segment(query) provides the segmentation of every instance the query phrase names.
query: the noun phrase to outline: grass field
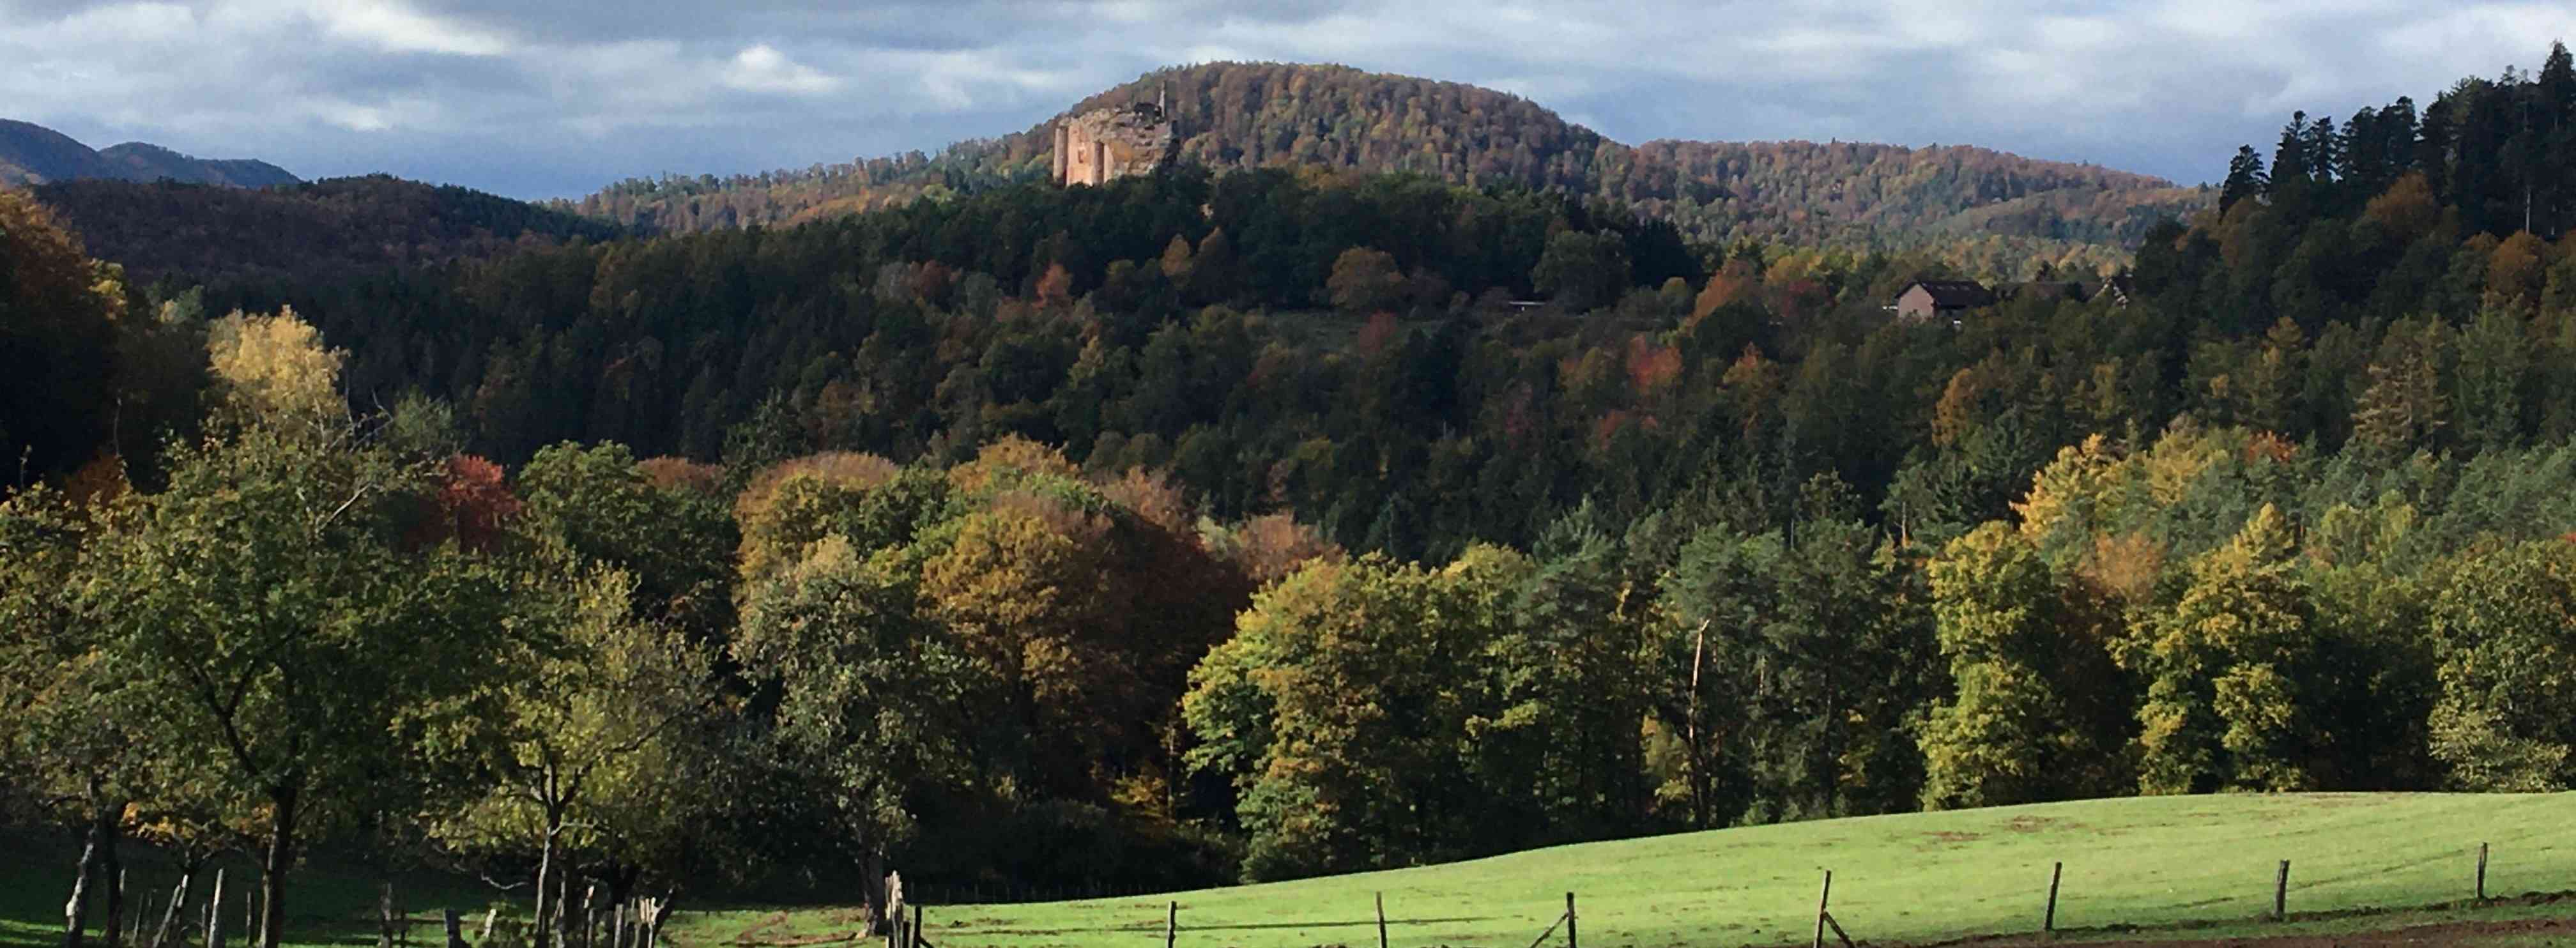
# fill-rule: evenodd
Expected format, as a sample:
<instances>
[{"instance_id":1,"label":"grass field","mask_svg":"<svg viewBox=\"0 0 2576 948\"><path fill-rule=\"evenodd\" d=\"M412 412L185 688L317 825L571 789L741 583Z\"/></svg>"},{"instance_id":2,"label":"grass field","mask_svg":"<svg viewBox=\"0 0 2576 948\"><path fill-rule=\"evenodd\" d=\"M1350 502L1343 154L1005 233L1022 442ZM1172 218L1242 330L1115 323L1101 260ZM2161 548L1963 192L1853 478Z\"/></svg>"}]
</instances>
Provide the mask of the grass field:
<instances>
[{"instance_id":1,"label":"grass field","mask_svg":"<svg viewBox=\"0 0 2576 948\"><path fill-rule=\"evenodd\" d=\"M1812 936L1821 873L1835 871L1832 912L1856 940L1917 943L2038 929L2052 862L2066 862L2057 920L2061 928L2156 927L2256 919L2268 912L2278 860L2293 860L2288 903L2293 914L2424 905L2471 898L2477 843L2491 843L2491 895L2576 889L2576 794L2512 796L2327 794L2126 799L1814 822L1562 847L1451 865L1149 897L1013 906L933 907L926 916L936 948L1151 948L1161 940L1167 902L1179 902L1180 945L1267 948L1375 944L1373 895L1384 893L1395 946L1527 946L1563 912L1565 892L1576 891L1582 944L1607 948L1804 943ZM732 940L759 925L754 941L785 942L850 928L847 912L743 910L685 915L677 933L692 945ZM2532 906L2488 912L2566 916L2576 907ZM2326 919L2299 928L2380 925L2368 920ZM2270 930L2241 924L2207 930L2239 936Z\"/></svg>"},{"instance_id":2,"label":"grass field","mask_svg":"<svg viewBox=\"0 0 2576 948\"><path fill-rule=\"evenodd\" d=\"M63 910L79 850L62 834L0 833L0 948L58 948L62 943ZM322 861L294 874L287 914L289 942L303 948L376 945L380 873ZM494 904L497 892L481 882L434 874L408 873L396 876L397 906L413 917L434 916L439 908L451 905L478 913ZM156 924L178 874L174 865L138 844L126 850L129 920L147 894L152 898L146 933ZM242 946L243 892L256 870L247 859L218 860L226 875L224 926L230 946ZM190 903L200 904L212 886L212 867L196 881ZM415 944L437 944L441 935L434 927L420 926L412 931ZM92 939L99 910L94 904Z\"/></svg>"},{"instance_id":3,"label":"grass field","mask_svg":"<svg viewBox=\"0 0 2576 948\"><path fill-rule=\"evenodd\" d=\"M2328 936L2466 919L2576 918L2576 902L2469 907L2477 844L2492 843L2488 893L2503 896L2576 889L2576 795L2322 795L2126 799L1814 822L1562 847L1441 866L1160 896L1011 906L930 906L930 940L939 948L1156 948L1168 903L1178 901L1182 948L1294 948L1375 944L1374 896L1384 893L1392 945L1525 948L1563 912L1566 891L1577 892L1582 945L1598 948L1803 944L1811 937L1821 872L1834 870L1832 912L1854 938L1883 945L2031 932L2038 927L2052 862L2065 861L2057 922L2074 941L2119 938L2237 939L2287 931ZM847 908L728 907L696 912L685 904L670 933L679 946L823 944L857 927ZM59 859L0 861L0 947L56 945L68 849ZM292 940L301 945L372 944L373 883L317 868L302 874ZM492 896L477 884L407 881L404 902L429 913L446 897L479 910ZM2255 921L2268 912L2276 866L2292 859L2288 909L2310 919L2288 927ZM2333 913L2446 905L2442 908L2354 918Z\"/></svg>"}]
</instances>

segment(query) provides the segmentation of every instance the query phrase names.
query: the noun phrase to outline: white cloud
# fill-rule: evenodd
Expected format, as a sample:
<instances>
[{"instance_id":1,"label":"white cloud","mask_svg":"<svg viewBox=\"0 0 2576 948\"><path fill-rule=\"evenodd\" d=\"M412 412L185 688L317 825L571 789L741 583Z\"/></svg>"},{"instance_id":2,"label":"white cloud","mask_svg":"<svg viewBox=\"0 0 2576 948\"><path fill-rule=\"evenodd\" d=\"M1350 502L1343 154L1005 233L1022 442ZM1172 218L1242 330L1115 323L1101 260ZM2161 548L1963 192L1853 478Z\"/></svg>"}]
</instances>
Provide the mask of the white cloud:
<instances>
[{"instance_id":1,"label":"white cloud","mask_svg":"<svg viewBox=\"0 0 2576 948\"><path fill-rule=\"evenodd\" d=\"M722 82L731 88L752 92L811 96L833 92L841 86L841 79L791 60L772 46L761 44L745 48L735 56L722 73Z\"/></svg>"},{"instance_id":2,"label":"white cloud","mask_svg":"<svg viewBox=\"0 0 2576 948\"><path fill-rule=\"evenodd\" d=\"M2087 159L2193 181L2216 175L2237 142L2266 142L2292 108L2340 116L2406 93L2427 100L2461 76L2536 65L2550 37L2576 33L2576 7L2562 1L2421 3L2417 0L1539 0L1283 0L886 0L820 7L796 0L674 0L639 6L549 0L0 0L0 116L42 122L99 145L135 137L200 154L261 156L310 175L386 170L521 193L574 193L631 173L752 171L917 149L1023 129L1090 93L1163 65L1231 59L1341 62L1367 69L1499 85L1622 140L1831 138L1979 144L2045 157Z\"/></svg>"},{"instance_id":3,"label":"white cloud","mask_svg":"<svg viewBox=\"0 0 2576 948\"><path fill-rule=\"evenodd\" d=\"M327 36L366 43L387 52L426 53L483 57L500 55L509 51L511 43L500 33L465 22L424 14L396 0L318 0L306 6L306 13L321 24Z\"/></svg>"},{"instance_id":4,"label":"white cloud","mask_svg":"<svg viewBox=\"0 0 2576 948\"><path fill-rule=\"evenodd\" d=\"M312 114L330 124L353 131L366 132L386 131L394 127L393 118L386 109L344 102L318 101L307 105Z\"/></svg>"}]
</instances>

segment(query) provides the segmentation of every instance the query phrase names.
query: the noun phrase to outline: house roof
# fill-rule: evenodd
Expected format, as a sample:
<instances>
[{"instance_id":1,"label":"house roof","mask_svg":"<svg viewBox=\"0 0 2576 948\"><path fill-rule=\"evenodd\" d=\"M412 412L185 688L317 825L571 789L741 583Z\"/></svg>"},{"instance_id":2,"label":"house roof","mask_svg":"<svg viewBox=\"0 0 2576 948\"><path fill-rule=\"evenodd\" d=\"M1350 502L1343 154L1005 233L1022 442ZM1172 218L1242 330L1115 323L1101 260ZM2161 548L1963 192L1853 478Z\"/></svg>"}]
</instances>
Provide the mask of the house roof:
<instances>
[{"instance_id":1,"label":"house roof","mask_svg":"<svg viewBox=\"0 0 2576 948\"><path fill-rule=\"evenodd\" d=\"M1993 292L1979 282L1964 280L1918 280L1899 292L1900 296L1916 287L1924 288L1937 308L1973 308L1993 305L1997 299Z\"/></svg>"}]
</instances>

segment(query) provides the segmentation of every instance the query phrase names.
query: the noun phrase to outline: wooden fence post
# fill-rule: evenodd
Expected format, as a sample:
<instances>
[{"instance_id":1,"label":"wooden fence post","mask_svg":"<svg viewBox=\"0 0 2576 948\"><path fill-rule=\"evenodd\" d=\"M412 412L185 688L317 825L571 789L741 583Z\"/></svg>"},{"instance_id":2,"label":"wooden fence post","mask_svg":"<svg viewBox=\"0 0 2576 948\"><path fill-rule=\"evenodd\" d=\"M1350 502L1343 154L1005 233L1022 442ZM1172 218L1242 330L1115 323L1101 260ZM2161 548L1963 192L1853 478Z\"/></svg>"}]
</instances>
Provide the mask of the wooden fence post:
<instances>
[{"instance_id":1,"label":"wooden fence post","mask_svg":"<svg viewBox=\"0 0 2576 948\"><path fill-rule=\"evenodd\" d=\"M1383 892L1378 892L1375 897L1378 933L1380 937L1380 948L1388 948L1388 933L1383 901Z\"/></svg>"},{"instance_id":2,"label":"wooden fence post","mask_svg":"<svg viewBox=\"0 0 2576 948\"><path fill-rule=\"evenodd\" d=\"M2043 928L2044 933L2054 934L2054 917L2057 904L2063 865L2062 860L2054 864L2049 888Z\"/></svg>"},{"instance_id":3,"label":"wooden fence post","mask_svg":"<svg viewBox=\"0 0 2576 948\"><path fill-rule=\"evenodd\" d=\"M1569 891L1566 895L1566 907L1565 920L1567 935L1567 948L1579 948L1577 932L1577 921L1575 904L1576 898L1574 893Z\"/></svg>"},{"instance_id":4,"label":"wooden fence post","mask_svg":"<svg viewBox=\"0 0 2576 948\"><path fill-rule=\"evenodd\" d=\"M2290 868L2290 860L2280 860L2276 882L2275 899L2272 916L2275 921L2285 920L2286 889Z\"/></svg>"},{"instance_id":5,"label":"wooden fence post","mask_svg":"<svg viewBox=\"0 0 2576 948\"><path fill-rule=\"evenodd\" d=\"M151 948L164 948L168 945L170 934L185 903L190 876L194 873L183 873L180 881L173 889L165 906L162 918L151 944Z\"/></svg>"},{"instance_id":6,"label":"wooden fence post","mask_svg":"<svg viewBox=\"0 0 2576 948\"><path fill-rule=\"evenodd\" d=\"M446 948L468 948L462 937L462 918L459 911L451 906L442 909L442 916Z\"/></svg>"},{"instance_id":7,"label":"wooden fence post","mask_svg":"<svg viewBox=\"0 0 2576 948\"><path fill-rule=\"evenodd\" d=\"M205 938L206 948L223 948L224 940L221 925L221 912L225 878L224 869L218 868L207 904L205 915Z\"/></svg>"},{"instance_id":8,"label":"wooden fence post","mask_svg":"<svg viewBox=\"0 0 2576 948\"><path fill-rule=\"evenodd\" d=\"M1176 944L1177 924L1177 901L1168 902L1167 917L1166 948L1172 948Z\"/></svg>"},{"instance_id":9,"label":"wooden fence post","mask_svg":"<svg viewBox=\"0 0 2576 948\"><path fill-rule=\"evenodd\" d=\"M2476 869L2476 898L2482 902L2487 899L2486 884L2488 861L2489 844L2482 841L2480 845Z\"/></svg>"},{"instance_id":10,"label":"wooden fence post","mask_svg":"<svg viewBox=\"0 0 2576 948\"><path fill-rule=\"evenodd\" d=\"M1829 902L1832 876L1831 869L1824 872L1822 891L1820 895L1819 906L1813 941L1813 948L1823 948L1823 937L1826 925L1826 913Z\"/></svg>"},{"instance_id":11,"label":"wooden fence post","mask_svg":"<svg viewBox=\"0 0 2576 948\"><path fill-rule=\"evenodd\" d=\"M636 899L636 927L641 927L641 932L634 935L637 943L645 948L655 948L662 943L662 923L670 919L670 897L666 894L658 899Z\"/></svg>"}]
</instances>

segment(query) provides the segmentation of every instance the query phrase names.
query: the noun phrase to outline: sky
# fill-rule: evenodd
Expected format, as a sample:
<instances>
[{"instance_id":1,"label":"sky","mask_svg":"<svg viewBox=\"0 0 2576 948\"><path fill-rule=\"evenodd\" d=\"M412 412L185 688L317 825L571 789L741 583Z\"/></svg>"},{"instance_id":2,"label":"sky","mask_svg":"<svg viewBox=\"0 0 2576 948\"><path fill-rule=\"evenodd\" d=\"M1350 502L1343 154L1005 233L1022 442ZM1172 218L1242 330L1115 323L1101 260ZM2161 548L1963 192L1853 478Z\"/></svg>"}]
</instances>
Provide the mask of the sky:
<instances>
[{"instance_id":1,"label":"sky","mask_svg":"<svg viewBox=\"0 0 2576 948\"><path fill-rule=\"evenodd\" d=\"M722 0L550 2L546 0L0 0L0 117L38 122L98 147L139 139L203 157L265 159L307 178L379 172L525 198L575 197L622 178L794 168L918 150L1026 129L1091 94L1162 66L1225 60L1321 62L1483 85L1519 94L1620 141L1797 139L1979 145L2046 159L2088 162L2194 183L2217 179L2237 144L2267 146L2294 108L2341 117L2405 94L2427 100L2462 77L2537 68L2551 40L2576 36L2576 1L2487 3L2432 0L1632 0L1625 2L1482 0L889 0L847 3Z\"/></svg>"}]
</instances>

